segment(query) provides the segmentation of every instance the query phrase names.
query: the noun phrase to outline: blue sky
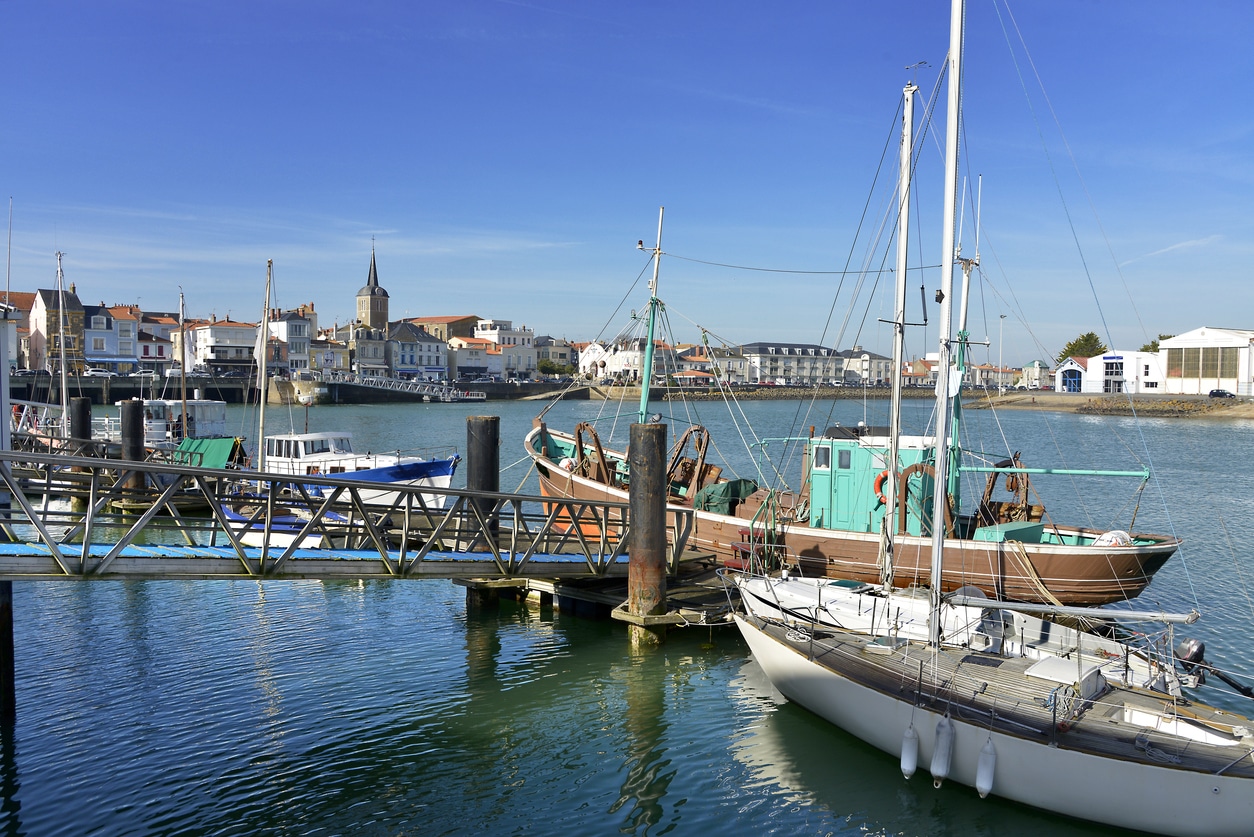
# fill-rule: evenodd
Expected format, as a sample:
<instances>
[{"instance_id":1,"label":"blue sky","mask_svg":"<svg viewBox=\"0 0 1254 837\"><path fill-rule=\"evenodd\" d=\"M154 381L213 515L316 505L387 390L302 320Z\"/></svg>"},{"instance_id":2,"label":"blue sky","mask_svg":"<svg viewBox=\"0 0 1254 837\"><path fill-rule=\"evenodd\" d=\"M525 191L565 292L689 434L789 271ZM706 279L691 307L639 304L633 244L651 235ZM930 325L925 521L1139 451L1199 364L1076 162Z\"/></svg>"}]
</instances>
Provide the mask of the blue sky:
<instances>
[{"instance_id":1,"label":"blue sky","mask_svg":"<svg viewBox=\"0 0 1254 837\"><path fill-rule=\"evenodd\" d=\"M659 205L667 206L661 287L677 340L696 340L696 323L724 341L783 340L887 349L892 280L865 284L856 300L835 274L872 258L854 238L864 206L871 202L864 231L880 225L885 181L869 199L903 85L914 75L927 100L947 49L948 3L889 0L878 2L444 2L79 2L0 0L2 196L13 198L11 288L55 287L55 250L83 300L175 310L181 285L191 314L258 318L267 258L275 260L277 305L314 301L323 324L349 319L367 274L372 238L393 316L468 314L505 319L572 340L595 338L645 299L638 239L654 242ZM993 345L976 351L996 362L1001 331L1007 363L1054 355L1070 338L1093 329L1124 349L1202 325L1254 328L1254 114L1247 105L1254 9L1247 2L970 2L968 13L964 172L983 175L981 273L971 301L971 335ZM911 277L911 321L921 320L918 286L939 287L940 138L936 133L921 154L914 263L934 267ZM911 329L908 352L933 351L935 333Z\"/></svg>"}]
</instances>

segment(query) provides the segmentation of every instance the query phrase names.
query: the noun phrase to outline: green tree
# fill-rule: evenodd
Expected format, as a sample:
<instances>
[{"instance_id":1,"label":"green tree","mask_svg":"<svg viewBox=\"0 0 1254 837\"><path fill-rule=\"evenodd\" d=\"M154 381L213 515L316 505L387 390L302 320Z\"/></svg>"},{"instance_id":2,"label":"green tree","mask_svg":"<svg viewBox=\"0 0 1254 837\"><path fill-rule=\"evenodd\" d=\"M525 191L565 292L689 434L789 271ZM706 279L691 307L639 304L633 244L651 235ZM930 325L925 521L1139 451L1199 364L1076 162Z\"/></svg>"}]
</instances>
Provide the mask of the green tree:
<instances>
[{"instance_id":1,"label":"green tree","mask_svg":"<svg viewBox=\"0 0 1254 837\"><path fill-rule=\"evenodd\" d=\"M1176 336L1171 334L1159 334L1158 338L1142 346L1139 351L1144 352L1155 353L1159 351L1159 345L1160 341Z\"/></svg>"},{"instance_id":2,"label":"green tree","mask_svg":"<svg viewBox=\"0 0 1254 837\"><path fill-rule=\"evenodd\" d=\"M1089 332L1081 335L1067 344L1056 358L1056 363L1060 364L1070 357L1081 357L1086 358L1101 355L1108 349L1095 332Z\"/></svg>"},{"instance_id":3,"label":"green tree","mask_svg":"<svg viewBox=\"0 0 1254 837\"><path fill-rule=\"evenodd\" d=\"M540 373L546 375L567 375L572 374L575 370L573 366L558 363L549 359L542 359L538 361L537 368Z\"/></svg>"}]
</instances>

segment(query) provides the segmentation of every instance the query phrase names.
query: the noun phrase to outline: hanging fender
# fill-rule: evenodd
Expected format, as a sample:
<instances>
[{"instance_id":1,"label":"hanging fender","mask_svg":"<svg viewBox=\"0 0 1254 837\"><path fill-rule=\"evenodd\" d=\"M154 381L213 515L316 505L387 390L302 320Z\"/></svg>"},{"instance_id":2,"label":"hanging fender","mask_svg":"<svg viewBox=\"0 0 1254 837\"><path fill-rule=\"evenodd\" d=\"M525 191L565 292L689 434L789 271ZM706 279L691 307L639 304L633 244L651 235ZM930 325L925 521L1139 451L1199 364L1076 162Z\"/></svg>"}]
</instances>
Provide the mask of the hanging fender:
<instances>
[{"instance_id":1,"label":"hanging fender","mask_svg":"<svg viewBox=\"0 0 1254 837\"><path fill-rule=\"evenodd\" d=\"M985 798L992 791L995 770L996 752L993 741L990 735L980 752L977 765L976 782L976 788L980 798Z\"/></svg>"},{"instance_id":2,"label":"hanging fender","mask_svg":"<svg viewBox=\"0 0 1254 837\"><path fill-rule=\"evenodd\" d=\"M901 771L906 779L910 779L917 767L918 757L918 736L912 722L903 735L901 754Z\"/></svg>"},{"instance_id":3,"label":"hanging fender","mask_svg":"<svg viewBox=\"0 0 1254 837\"><path fill-rule=\"evenodd\" d=\"M954 726L948 716L942 716L937 723L935 733L934 746L931 763L931 772L935 789L940 787L949 774L954 740Z\"/></svg>"}]
</instances>

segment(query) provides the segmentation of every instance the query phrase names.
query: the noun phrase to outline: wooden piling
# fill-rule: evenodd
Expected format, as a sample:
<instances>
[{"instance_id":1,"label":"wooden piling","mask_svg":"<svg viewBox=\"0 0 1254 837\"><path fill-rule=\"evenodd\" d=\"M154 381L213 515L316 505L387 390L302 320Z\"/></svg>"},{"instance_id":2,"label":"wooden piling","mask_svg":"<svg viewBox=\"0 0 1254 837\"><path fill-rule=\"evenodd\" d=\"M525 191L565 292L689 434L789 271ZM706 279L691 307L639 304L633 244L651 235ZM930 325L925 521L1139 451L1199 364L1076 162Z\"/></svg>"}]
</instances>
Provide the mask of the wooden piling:
<instances>
[{"instance_id":1,"label":"wooden piling","mask_svg":"<svg viewBox=\"0 0 1254 837\"><path fill-rule=\"evenodd\" d=\"M467 420L467 453L465 466L466 488L471 491L498 492L500 475L499 452L500 417L496 416L469 416ZM467 609L477 610L498 606L499 598L496 590L489 587L467 586ZM475 498L470 501L488 521L485 534L494 546L497 542L497 518L493 513L493 501L482 498Z\"/></svg>"},{"instance_id":2,"label":"wooden piling","mask_svg":"<svg viewBox=\"0 0 1254 837\"><path fill-rule=\"evenodd\" d=\"M472 491L498 492L500 475L499 440L500 416L472 416L467 418L467 440L466 487ZM485 499L474 499L474 503L486 517L493 511L493 501ZM495 518L490 527L495 530Z\"/></svg>"},{"instance_id":3,"label":"wooden piling","mask_svg":"<svg viewBox=\"0 0 1254 837\"><path fill-rule=\"evenodd\" d=\"M651 624L646 617L666 615L666 541L665 468L666 426L662 424L631 424L629 450L630 479L629 494L631 530L629 548L628 589L627 610L630 620L629 631L633 647L656 645L665 640L665 622Z\"/></svg>"}]
</instances>

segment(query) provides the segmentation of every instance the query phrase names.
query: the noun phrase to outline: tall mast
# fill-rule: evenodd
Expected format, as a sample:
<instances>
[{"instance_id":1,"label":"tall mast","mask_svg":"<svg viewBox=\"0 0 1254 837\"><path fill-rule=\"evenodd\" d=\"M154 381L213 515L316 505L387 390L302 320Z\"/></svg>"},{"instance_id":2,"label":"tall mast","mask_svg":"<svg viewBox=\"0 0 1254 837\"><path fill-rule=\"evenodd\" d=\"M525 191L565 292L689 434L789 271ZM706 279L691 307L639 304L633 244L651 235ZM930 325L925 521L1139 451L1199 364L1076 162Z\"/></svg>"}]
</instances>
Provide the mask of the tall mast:
<instances>
[{"instance_id":1,"label":"tall mast","mask_svg":"<svg viewBox=\"0 0 1254 837\"><path fill-rule=\"evenodd\" d=\"M259 403L258 418L258 458L257 471L265 471L265 415L268 392L268 379L266 375L266 354L268 347L268 323L273 260L268 258L264 301L261 321L259 323L256 357L258 369Z\"/></svg>"},{"instance_id":2,"label":"tall mast","mask_svg":"<svg viewBox=\"0 0 1254 837\"><path fill-rule=\"evenodd\" d=\"M902 366L904 358L904 341L909 223L909 201L911 190L912 139L914 95L919 88L911 82L903 88L903 121L900 157L898 230L894 315L893 366L890 414L889 454L885 469L889 475L885 487L885 512L881 526L881 582L886 593L891 592L893 573L893 536L896 530L896 493L898 478L900 435L901 430Z\"/></svg>"},{"instance_id":3,"label":"tall mast","mask_svg":"<svg viewBox=\"0 0 1254 837\"><path fill-rule=\"evenodd\" d=\"M660 207L656 248L653 249L653 275L649 285L650 297L648 306L647 339L641 373L641 396L638 421L642 424L646 422L652 375L654 352L654 338L656 327L657 311L660 304L657 294L661 249L661 243L664 207Z\"/></svg>"},{"instance_id":4,"label":"tall mast","mask_svg":"<svg viewBox=\"0 0 1254 837\"><path fill-rule=\"evenodd\" d=\"M180 288L179 322L180 338L180 351L181 355L180 364L181 419L182 424L181 433L182 438L187 438L187 407L186 366L187 357L185 331L185 304L184 295Z\"/></svg>"},{"instance_id":5,"label":"tall mast","mask_svg":"<svg viewBox=\"0 0 1254 837\"><path fill-rule=\"evenodd\" d=\"M56 254L57 266L58 312L59 319L58 332L60 355L61 400L62 414L62 438L69 438L69 399L67 361L68 319L65 309L64 290L62 262L63 253L57 250Z\"/></svg>"},{"instance_id":6,"label":"tall mast","mask_svg":"<svg viewBox=\"0 0 1254 837\"><path fill-rule=\"evenodd\" d=\"M951 413L950 371L953 282L953 266L955 258L955 228L961 97L961 65L964 29L964 0L953 0L951 8L950 46L947 59L948 87L946 149L942 242L939 332L935 449L935 472L932 515L931 598L932 611L929 627L929 641L934 645L940 642L940 620L942 563L948 496L947 492L950 454L948 442Z\"/></svg>"}]
</instances>

